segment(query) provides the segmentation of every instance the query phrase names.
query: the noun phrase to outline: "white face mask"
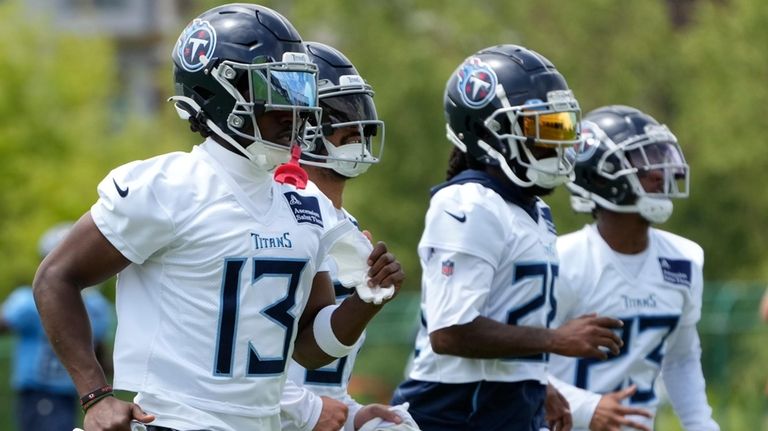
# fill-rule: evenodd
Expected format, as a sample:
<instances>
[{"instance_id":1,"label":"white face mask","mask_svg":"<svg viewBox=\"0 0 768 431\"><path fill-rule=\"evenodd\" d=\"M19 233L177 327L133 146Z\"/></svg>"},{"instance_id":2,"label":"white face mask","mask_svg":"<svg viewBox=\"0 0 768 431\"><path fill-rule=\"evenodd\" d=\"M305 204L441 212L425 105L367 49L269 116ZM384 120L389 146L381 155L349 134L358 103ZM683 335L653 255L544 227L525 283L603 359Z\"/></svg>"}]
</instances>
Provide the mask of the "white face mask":
<instances>
[{"instance_id":1,"label":"white face mask","mask_svg":"<svg viewBox=\"0 0 768 431\"><path fill-rule=\"evenodd\" d=\"M655 198L644 196L642 196L637 199L636 206L641 216L648 221L652 223L663 223L667 221L673 212L673 203L670 199L664 198Z\"/></svg>"},{"instance_id":2,"label":"white face mask","mask_svg":"<svg viewBox=\"0 0 768 431\"><path fill-rule=\"evenodd\" d=\"M544 188L551 189L563 184L569 180L571 176L555 173L565 171L565 167L559 158L555 157L548 158L537 160L528 167L526 171L526 176L536 185Z\"/></svg>"},{"instance_id":3,"label":"white face mask","mask_svg":"<svg viewBox=\"0 0 768 431\"><path fill-rule=\"evenodd\" d=\"M260 168L268 172L272 172L280 165L289 161L290 159L290 152L288 148L282 149L268 147L258 142L255 142L243 149L245 152L247 157L251 160Z\"/></svg>"},{"instance_id":4,"label":"white face mask","mask_svg":"<svg viewBox=\"0 0 768 431\"><path fill-rule=\"evenodd\" d=\"M355 177L367 171L371 164L374 160L367 148L361 143L348 144L337 147L330 143L326 143L326 148L328 152L328 166L341 175L348 177Z\"/></svg>"}]
</instances>

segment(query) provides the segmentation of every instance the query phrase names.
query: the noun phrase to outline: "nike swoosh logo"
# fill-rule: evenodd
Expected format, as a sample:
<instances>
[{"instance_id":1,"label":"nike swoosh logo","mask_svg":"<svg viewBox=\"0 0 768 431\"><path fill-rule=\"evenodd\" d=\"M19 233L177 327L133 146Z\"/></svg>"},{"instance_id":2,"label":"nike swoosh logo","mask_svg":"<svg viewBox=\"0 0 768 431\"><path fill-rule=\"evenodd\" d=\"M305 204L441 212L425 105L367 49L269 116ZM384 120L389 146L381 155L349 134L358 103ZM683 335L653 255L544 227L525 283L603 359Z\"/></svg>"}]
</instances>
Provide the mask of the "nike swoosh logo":
<instances>
[{"instance_id":1,"label":"nike swoosh logo","mask_svg":"<svg viewBox=\"0 0 768 431\"><path fill-rule=\"evenodd\" d=\"M466 220L466 214L461 214L463 215L459 216L450 212L446 210L445 209L445 213L452 217L461 223L464 223Z\"/></svg>"},{"instance_id":2,"label":"nike swoosh logo","mask_svg":"<svg viewBox=\"0 0 768 431\"><path fill-rule=\"evenodd\" d=\"M119 195L124 198L128 195L129 191L129 187L127 187L124 189L121 188L118 184L114 178L113 179L113 183Z\"/></svg>"}]
</instances>

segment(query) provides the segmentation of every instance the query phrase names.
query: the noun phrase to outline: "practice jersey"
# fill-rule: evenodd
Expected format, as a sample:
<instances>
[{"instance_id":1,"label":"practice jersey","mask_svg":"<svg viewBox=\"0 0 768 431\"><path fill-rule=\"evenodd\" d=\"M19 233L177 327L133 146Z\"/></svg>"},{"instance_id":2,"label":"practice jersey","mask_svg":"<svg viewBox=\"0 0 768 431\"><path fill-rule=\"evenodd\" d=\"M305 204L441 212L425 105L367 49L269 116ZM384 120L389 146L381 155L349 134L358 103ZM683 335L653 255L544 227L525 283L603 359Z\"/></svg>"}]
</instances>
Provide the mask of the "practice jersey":
<instances>
[{"instance_id":1,"label":"practice jersey","mask_svg":"<svg viewBox=\"0 0 768 431\"><path fill-rule=\"evenodd\" d=\"M77 396L77 391L69 375L50 345L35 304L32 288L28 286L23 286L14 290L2 305L2 316L17 337L11 377L13 388L18 391L33 390L56 394ZM104 296L95 288L90 288L83 291L82 296L88 314L92 332L95 342L104 342L112 325L113 316L112 307Z\"/></svg>"},{"instance_id":2,"label":"practice jersey","mask_svg":"<svg viewBox=\"0 0 768 431\"><path fill-rule=\"evenodd\" d=\"M595 393L608 393L636 384L637 392L630 398L629 403L655 412L658 402L653 383L659 374L663 360L671 345L677 342L681 327L694 330L700 316L703 281L703 250L694 242L673 234L653 228L649 229L649 243L635 274L605 242L594 225L589 225L576 232L560 237L557 244L561 262L560 275L556 290L558 309L557 324L587 313L596 313L621 319L625 325L619 331L624 344L617 356L610 355L607 360L569 358L551 354L550 372L562 381Z\"/></svg>"},{"instance_id":3,"label":"practice jersey","mask_svg":"<svg viewBox=\"0 0 768 431\"><path fill-rule=\"evenodd\" d=\"M425 229L417 248L422 268L421 321L410 378L426 382L461 383L482 381L513 382L527 380L546 382L546 354L494 359L473 359L434 353L428 334L442 328L469 323L480 316L511 325L547 328L554 315L554 305L551 301L552 285L558 273L558 260L555 248L556 234L549 207L539 199L526 206L514 192L504 188L481 171L465 171L433 194L425 220Z\"/></svg>"},{"instance_id":4,"label":"practice jersey","mask_svg":"<svg viewBox=\"0 0 768 431\"><path fill-rule=\"evenodd\" d=\"M289 360L288 373L288 379L298 386L310 391L314 394L320 396L327 396L345 402L349 408L349 415L351 419L361 406L348 394L348 385L355 361L365 338L364 332L356 343L349 355L336 359L328 365L312 370L308 370L293 360ZM326 262L334 287L336 303L340 304L343 300L354 292L353 288L344 287L337 279L337 266L333 258L329 257ZM290 415L283 415L282 430L290 430L311 429L316 423L308 423L306 427L300 426L295 418L291 418ZM343 208L336 211L336 216L342 220L348 220L356 226L358 226L356 219ZM298 407L308 411L314 407L310 405L312 398L307 397ZM314 184L310 182L309 189L316 188ZM309 422L315 422L317 418L312 418Z\"/></svg>"},{"instance_id":5,"label":"practice jersey","mask_svg":"<svg viewBox=\"0 0 768 431\"><path fill-rule=\"evenodd\" d=\"M246 159L228 151L210 139L189 153L172 153L143 161L133 162L113 170L98 186L100 198L91 210L94 221L105 237L133 263L118 275L117 296L118 325L115 346L115 387L140 393L141 398L162 407L169 399L183 406L181 413L166 421L159 410L155 424L180 429L243 429L251 425L246 419L278 415L287 359L291 358L299 318L307 302L313 279L320 267L326 247L324 234L335 221L332 204L322 195L273 182L270 174L260 172ZM210 412L243 420L215 426L206 422Z\"/></svg>"}]
</instances>

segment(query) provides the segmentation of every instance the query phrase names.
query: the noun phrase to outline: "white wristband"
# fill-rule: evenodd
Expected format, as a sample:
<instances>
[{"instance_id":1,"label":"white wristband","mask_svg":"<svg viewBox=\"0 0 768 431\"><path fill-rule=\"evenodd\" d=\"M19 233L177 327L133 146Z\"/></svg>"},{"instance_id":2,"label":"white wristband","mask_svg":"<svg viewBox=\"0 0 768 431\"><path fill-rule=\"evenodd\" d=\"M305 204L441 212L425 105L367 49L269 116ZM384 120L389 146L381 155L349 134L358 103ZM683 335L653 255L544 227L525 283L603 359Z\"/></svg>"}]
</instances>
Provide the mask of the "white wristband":
<instances>
[{"instance_id":1,"label":"white wristband","mask_svg":"<svg viewBox=\"0 0 768 431\"><path fill-rule=\"evenodd\" d=\"M348 355L352 350L355 343L349 346L345 345L338 340L333 331L331 323L331 317L338 305L329 305L320 310L316 316L313 323L313 332L317 345L327 354L336 358L340 358Z\"/></svg>"}]
</instances>

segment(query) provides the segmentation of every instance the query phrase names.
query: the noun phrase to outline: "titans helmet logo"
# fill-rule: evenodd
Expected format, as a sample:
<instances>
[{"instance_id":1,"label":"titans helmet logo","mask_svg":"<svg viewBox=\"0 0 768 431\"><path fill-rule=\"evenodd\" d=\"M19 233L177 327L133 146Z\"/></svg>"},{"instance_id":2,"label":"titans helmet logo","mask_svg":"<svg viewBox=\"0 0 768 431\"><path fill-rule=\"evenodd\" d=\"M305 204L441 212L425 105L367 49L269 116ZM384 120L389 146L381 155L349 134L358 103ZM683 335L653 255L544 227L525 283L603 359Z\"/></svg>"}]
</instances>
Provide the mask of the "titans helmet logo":
<instances>
[{"instance_id":1,"label":"titans helmet logo","mask_svg":"<svg viewBox=\"0 0 768 431\"><path fill-rule=\"evenodd\" d=\"M190 72L195 72L201 70L206 64L201 60L201 56L210 59L216 46L216 32L209 22L196 19L187 27L178 40L176 47L177 55L180 60L182 68Z\"/></svg>"},{"instance_id":2,"label":"titans helmet logo","mask_svg":"<svg viewBox=\"0 0 768 431\"><path fill-rule=\"evenodd\" d=\"M458 91L464 103L474 108L479 108L488 104L494 97L498 80L496 75L491 67L476 57L471 57L458 69Z\"/></svg>"}]
</instances>

